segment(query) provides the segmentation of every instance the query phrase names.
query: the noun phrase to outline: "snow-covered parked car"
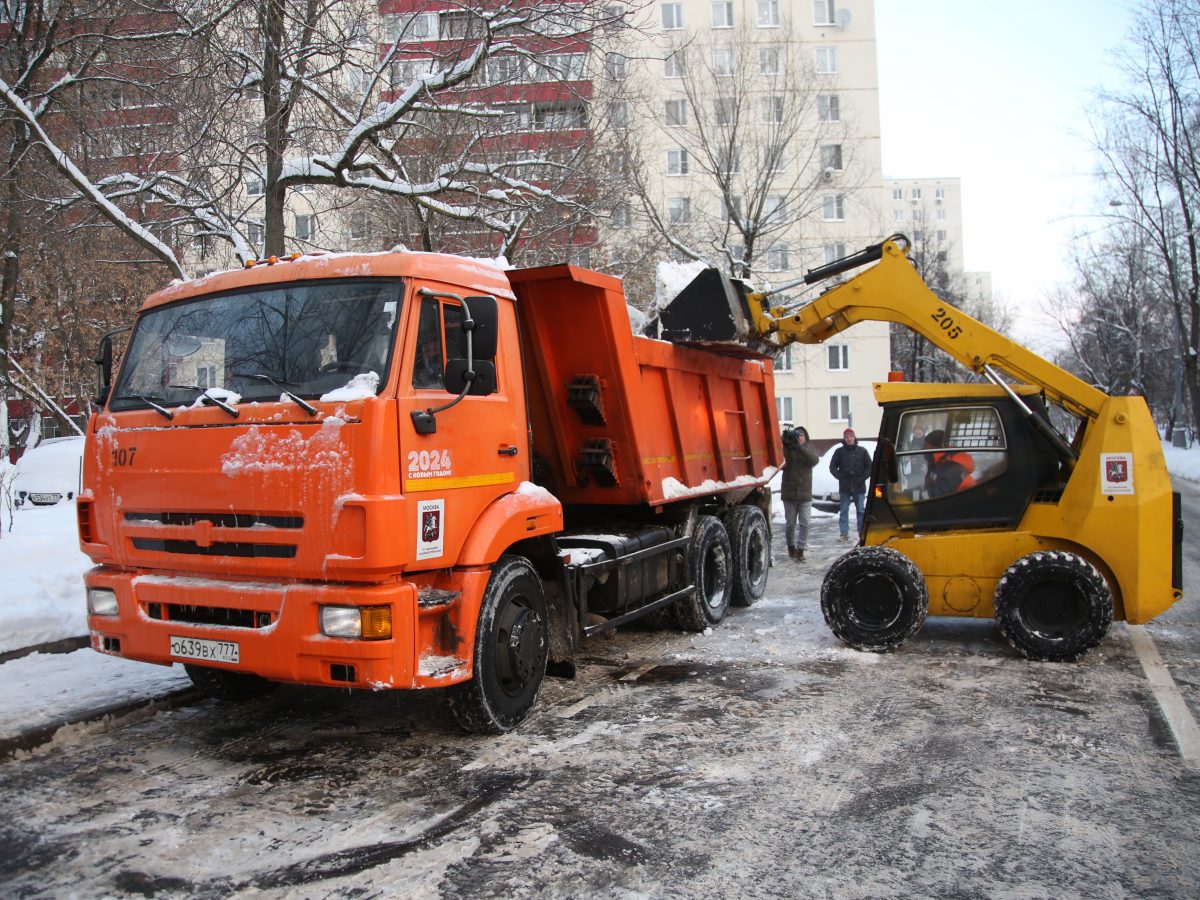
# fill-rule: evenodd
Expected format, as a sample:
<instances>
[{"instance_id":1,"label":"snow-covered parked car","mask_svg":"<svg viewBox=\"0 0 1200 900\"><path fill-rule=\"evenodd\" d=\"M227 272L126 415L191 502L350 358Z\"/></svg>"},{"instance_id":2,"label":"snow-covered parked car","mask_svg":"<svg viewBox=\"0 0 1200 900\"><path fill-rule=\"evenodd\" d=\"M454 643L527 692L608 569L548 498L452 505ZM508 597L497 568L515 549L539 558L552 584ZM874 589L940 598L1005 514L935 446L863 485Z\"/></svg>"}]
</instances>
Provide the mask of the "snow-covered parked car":
<instances>
[{"instance_id":1,"label":"snow-covered parked car","mask_svg":"<svg viewBox=\"0 0 1200 900\"><path fill-rule=\"evenodd\" d=\"M830 462L837 447L841 446L840 442L825 451L814 468L812 485L813 491L813 506L818 509L829 511L837 511L840 507L840 495L838 483L830 472ZM877 442L873 440L861 440L857 442L868 450L874 462Z\"/></svg>"},{"instance_id":2,"label":"snow-covered parked car","mask_svg":"<svg viewBox=\"0 0 1200 900\"><path fill-rule=\"evenodd\" d=\"M19 507L27 503L34 505L53 505L64 500L74 500L78 494L81 482L81 460L85 442L83 437L48 438L36 447L26 451L18 462L12 488L15 505Z\"/></svg>"}]
</instances>

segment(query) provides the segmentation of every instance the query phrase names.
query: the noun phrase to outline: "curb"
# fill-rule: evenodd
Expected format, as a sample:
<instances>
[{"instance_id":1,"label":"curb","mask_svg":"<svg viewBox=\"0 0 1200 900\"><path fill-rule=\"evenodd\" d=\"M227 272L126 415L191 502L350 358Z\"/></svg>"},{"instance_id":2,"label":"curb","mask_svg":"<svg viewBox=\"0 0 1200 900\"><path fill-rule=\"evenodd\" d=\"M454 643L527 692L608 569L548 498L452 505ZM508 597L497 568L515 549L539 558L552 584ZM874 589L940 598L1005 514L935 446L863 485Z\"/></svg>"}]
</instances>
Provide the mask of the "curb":
<instances>
[{"instance_id":1,"label":"curb","mask_svg":"<svg viewBox=\"0 0 1200 900\"><path fill-rule=\"evenodd\" d=\"M110 717L123 717L145 710L153 712L169 711L202 699L200 692L192 686L158 697L113 704L61 719L51 723L11 737L0 739L0 761L7 761L19 752L32 750L51 741L59 730L67 726L91 723Z\"/></svg>"},{"instance_id":2,"label":"curb","mask_svg":"<svg viewBox=\"0 0 1200 900\"><path fill-rule=\"evenodd\" d=\"M66 638L34 645L5 652L0 654L0 664L22 658L36 653L55 654L65 654L90 647L90 639L87 635L83 636Z\"/></svg>"}]
</instances>

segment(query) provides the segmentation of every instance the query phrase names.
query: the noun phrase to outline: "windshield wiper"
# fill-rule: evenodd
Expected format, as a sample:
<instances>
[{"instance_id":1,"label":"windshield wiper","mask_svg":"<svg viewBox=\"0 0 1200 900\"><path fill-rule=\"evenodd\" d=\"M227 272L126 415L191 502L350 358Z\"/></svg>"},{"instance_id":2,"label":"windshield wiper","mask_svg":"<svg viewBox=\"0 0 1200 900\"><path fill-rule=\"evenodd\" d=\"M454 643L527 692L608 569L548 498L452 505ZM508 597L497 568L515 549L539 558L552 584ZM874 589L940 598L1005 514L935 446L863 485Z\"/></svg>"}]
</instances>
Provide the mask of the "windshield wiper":
<instances>
[{"instance_id":1,"label":"windshield wiper","mask_svg":"<svg viewBox=\"0 0 1200 900\"><path fill-rule=\"evenodd\" d=\"M173 389L190 390L195 392L200 396L201 402L208 401L219 407L236 419L239 415L239 411L235 408L217 397L207 393L208 388L202 388L195 385L181 385L173 384L168 386Z\"/></svg>"},{"instance_id":2,"label":"windshield wiper","mask_svg":"<svg viewBox=\"0 0 1200 900\"><path fill-rule=\"evenodd\" d=\"M301 397L283 386L285 384L294 384L290 382L281 382L264 373L246 373L234 372L233 376L247 379L265 381L269 383L305 410L311 416L315 416L319 413L316 408Z\"/></svg>"},{"instance_id":3,"label":"windshield wiper","mask_svg":"<svg viewBox=\"0 0 1200 900\"><path fill-rule=\"evenodd\" d=\"M142 402L169 420L173 419L173 412L159 404L167 402L162 398L153 398L145 395L133 393L135 394L125 394L112 398L117 401L124 400L137 400Z\"/></svg>"}]
</instances>

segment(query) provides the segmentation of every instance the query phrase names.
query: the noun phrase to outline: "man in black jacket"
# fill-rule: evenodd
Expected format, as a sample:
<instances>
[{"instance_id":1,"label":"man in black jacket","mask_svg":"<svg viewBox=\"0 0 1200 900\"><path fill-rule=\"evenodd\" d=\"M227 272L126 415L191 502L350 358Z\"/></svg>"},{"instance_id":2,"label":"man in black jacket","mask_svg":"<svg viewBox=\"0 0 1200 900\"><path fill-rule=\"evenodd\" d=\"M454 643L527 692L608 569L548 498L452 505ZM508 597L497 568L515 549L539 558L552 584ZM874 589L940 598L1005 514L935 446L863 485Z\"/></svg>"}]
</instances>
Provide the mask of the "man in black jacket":
<instances>
[{"instance_id":1,"label":"man in black jacket","mask_svg":"<svg viewBox=\"0 0 1200 900\"><path fill-rule=\"evenodd\" d=\"M820 458L810 444L807 430L803 426L784 431L782 435L784 454L783 476L780 495L783 503L785 516L785 533L790 559L804 562L810 523L812 492L812 470Z\"/></svg>"},{"instance_id":2,"label":"man in black jacket","mask_svg":"<svg viewBox=\"0 0 1200 900\"><path fill-rule=\"evenodd\" d=\"M844 431L842 444L834 452L830 462L830 473L839 482L840 505L839 528L842 541L849 539L849 507L852 500L855 507L855 517L858 534L862 532L866 486L870 474L871 460L870 452L856 442L856 435L852 429L848 428Z\"/></svg>"}]
</instances>

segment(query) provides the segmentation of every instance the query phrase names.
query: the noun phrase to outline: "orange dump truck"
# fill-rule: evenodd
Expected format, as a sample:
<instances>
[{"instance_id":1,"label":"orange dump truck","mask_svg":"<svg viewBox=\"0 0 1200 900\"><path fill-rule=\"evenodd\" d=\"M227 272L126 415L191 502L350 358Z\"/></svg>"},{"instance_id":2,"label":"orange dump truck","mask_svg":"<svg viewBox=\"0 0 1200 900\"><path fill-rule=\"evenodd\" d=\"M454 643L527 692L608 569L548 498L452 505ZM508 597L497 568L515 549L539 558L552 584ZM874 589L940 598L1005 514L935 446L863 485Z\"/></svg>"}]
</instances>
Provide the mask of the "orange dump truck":
<instances>
[{"instance_id":1,"label":"orange dump truck","mask_svg":"<svg viewBox=\"0 0 1200 900\"><path fill-rule=\"evenodd\" d=\"M255 695L276 681L380 689L444 688L457 718L469 731L496 732L514 728L532 711L546 669L570 672L582 638L646 615L698 632L721 621L730 603L748 605L764 594L770 559L768 480L781 461L769 358L731 358L632 334L620 280L569 266L510 271L460 257L402 252L370 255L306 255L171 286L151 296L142 307L114 381L111 336L102 344L102 408L90 422L78 514L82 548L97 565L86 576L91 644L100 652L161 664L183 663L197 687L230 699Z\"/></svg>"}]
</instances>

